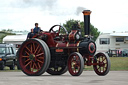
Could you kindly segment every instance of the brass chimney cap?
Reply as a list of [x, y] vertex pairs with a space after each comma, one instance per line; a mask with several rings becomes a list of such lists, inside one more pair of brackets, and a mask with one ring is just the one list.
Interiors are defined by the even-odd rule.
[[83, 10], [82, 14], [83, 13], [85, 15], [90, 15], [91, 13], [91, 11], [89, 10]]

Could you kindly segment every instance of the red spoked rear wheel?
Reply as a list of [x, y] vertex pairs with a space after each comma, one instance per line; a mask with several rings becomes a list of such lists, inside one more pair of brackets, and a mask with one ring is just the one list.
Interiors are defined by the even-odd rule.
[[83, 58], [81, 54], [77, 52], [72, 53], [69, 57], [68, 62], [68, 67], [69, 73], [73, 76], [78, 76], [83, 72], [84, 66], [84, 62]]
[[93, 62], [94, 64], [98, 64], [97, 65], [93, 65], [94, 71], [95, 71], [97, 75], [103, 76], [107, 74], [109, 71], [111, 66], [109, 56], [105, 53], [99, 53], [95, 55], [94, 58], [95, 58]]
[[18, 60], [22, 71], [26, 74], [30, 76], [36, 76], [40, 75], [46, 71], [49, 66], [50, 62], [50, 52], [45, 42], [41, 40], [37, 39], [28, 39], [30, 40], [26, 40], [21, 46], [18, 52]]

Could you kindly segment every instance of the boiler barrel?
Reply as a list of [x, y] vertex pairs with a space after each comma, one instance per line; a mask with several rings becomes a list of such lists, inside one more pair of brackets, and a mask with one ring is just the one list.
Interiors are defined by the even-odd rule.
[[84, 41], [80, 42], [79, 47], [82, 47], [80, 48], [79, 48], [79, 52], [83, 55], [89, 55], [93, 56], [95, 54], [96, 50], [96, 46], [95, 42], [94, 42], [90, 40], [86, 41]]

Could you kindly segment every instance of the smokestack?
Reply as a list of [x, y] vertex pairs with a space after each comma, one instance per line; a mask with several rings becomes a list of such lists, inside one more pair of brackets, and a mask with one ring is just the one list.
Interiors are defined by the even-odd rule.
[[90, 35], [90, 17], [91, 11], [89, 10], [85, 10], [83, 11], [84, 17], [84, 28], [85, 36], [88, 37], [86, 36]]

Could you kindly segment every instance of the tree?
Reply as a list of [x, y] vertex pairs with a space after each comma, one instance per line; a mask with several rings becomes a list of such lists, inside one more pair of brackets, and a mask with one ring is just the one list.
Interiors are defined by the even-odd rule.
[[12, 29], [8, 29], [7, 32], [11, 33], [13, 30]]
[[6, 32], [6, 29], [2, 29], [2, 32]]
[[4, 30], [0, 31], [0, 43], [4, 42], [3, 41], [3, 38], [7, 36], [8, 35], [15, 35], [15, 33], [11, 33], [12, 30], [10, 28], [9, 30], [3, 29]]
[[9, 29], [5, 30], [7, 29], [2, 29], [2, 32], [6, 32], [10, 33], [14, 30], [13, 29]]
[[[69, 33], [72, 27], [76, 22], [80, 22], [82, 34], [83, 37], [84, 35], [84, 22], [81, 22], [78, 20], [71, 19], [71, 20], [66, 21], [66, 23], [62, 25], [68, 30]], [[99, 35], [100, 33], [97, 28], [95, 28], [91, 23], [90, 25], [90, 33], [93, 37], [94, 42], [95, 41]]]

